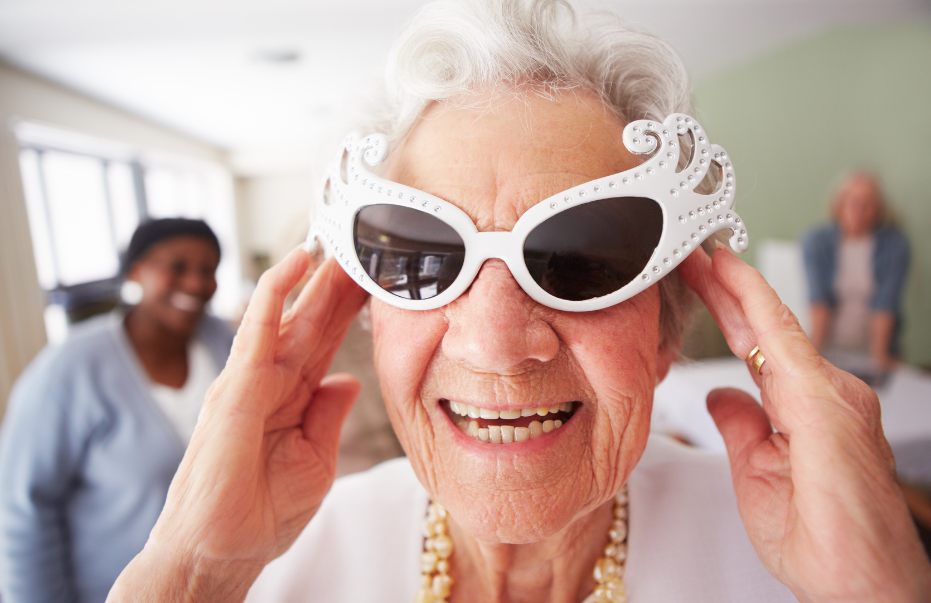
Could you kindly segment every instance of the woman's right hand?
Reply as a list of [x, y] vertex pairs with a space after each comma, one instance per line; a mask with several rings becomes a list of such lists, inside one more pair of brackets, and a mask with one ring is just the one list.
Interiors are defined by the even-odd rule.
[[323, 377], [353, 318], [364, 304], [367, 295], [330, 259], [318, 269], [288, 312], [283, 314], [284, 299], [307, 271], [310, 261], [307, 251], [297, 249], [262, 276], [235, 339], [227, 366], [208, 392], [195, 433], [171, 485], [164, 509], [143, 551], [123, 570], [107, 601], [241, 601], [264, 565], [285, 551], [316, 512], [334, 479], [340, 429], [357, 395], [360, 385], [350, 376]]
[[750, 540], [765, 567], [803, 602], [906, 601], [931, 601], [931, 565], [922, 547], [904, 497], [896, 479], [892, 451], [884, 435], [878, 396], [865, 383], [825, 361], [811, 344], [795, 317], [757, 271], [725, 249], [716, 250], [711, 258], [698, 249], [679, 266], [682, 279], [698, 293], [721, 328], [733, 353], [744, 359], [755, 345], [766, 360], [757, 370], [747, 367], [760, 389], [761, 406], [749, 394], [733, 389], [714, 390], [708, 397], [709, 410], [727, 446], [738, 508]]

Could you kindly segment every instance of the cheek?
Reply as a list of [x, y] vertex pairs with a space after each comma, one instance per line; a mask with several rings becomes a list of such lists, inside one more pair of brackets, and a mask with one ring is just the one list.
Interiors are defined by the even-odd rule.
[[587, 316], [583, 329], [565, 331], [564, 340], [582, 371], [597, 400], [592, 447], [595, 451], [626, 453], [645, 444], [648, 433], [657, 368], [659, 301], [658, 293], [651, 289], [624, 303]]
[[587, 375], [592, 386], [599, 384], [610, 389], [624, 390], [626, 385], [637, 386], [655, 376], [655, 368], [659, 338], [658, 333], [659, 297], [651, 289], [628, 301], [603, 311], [588, 313], [580, 328], [564, 330], [561, 336]]
[[440, 311], [408, 311], [397, 309], [374, 298], [371, 303], [375, 363], [388, 413], [404, 447], [408, 450], [409, 431], [428, 421], [419, 398], [419, 391], [429, 365], [440, 345], [446, 329], [446, 323]]
[[143, 299], [152, 302], [160, 300], [170, 287], [170, 278], [166, 278], [159, 270], [144, 270], [137, 273], [137, 279], [143, 290]]

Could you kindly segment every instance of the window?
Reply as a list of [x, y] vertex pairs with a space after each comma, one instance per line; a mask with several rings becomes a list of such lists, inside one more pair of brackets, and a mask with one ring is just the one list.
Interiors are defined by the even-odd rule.
[[119, 298], [120, 257], [140, 221], [165, 217], [203, 218], [219, 236], [223, 257], [217, 273], [218, 288], [211, 305], [214, 313], [224, 318], [234, 318], [240, 304], [241, 281], [231, 176], [223, 165], [151, 153], [34, 124], [22, 123], [15, 128], [21, 145], [20, 162], [39, 282], [49, 297], [46, 319], [50, 341], [61, 341], [69, 324], [113, 307]]

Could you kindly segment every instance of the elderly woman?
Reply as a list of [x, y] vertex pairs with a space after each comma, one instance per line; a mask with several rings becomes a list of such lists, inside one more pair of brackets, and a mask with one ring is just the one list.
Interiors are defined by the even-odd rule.
[[876, 367], [883, 370], [890, 369], [901, 353], [899, 339], [902, 300], [910, 259], [910, 249], [905, 235], [885, 218], [887, 213], [876, 177], [866, 172], [855, 172], [843, 180], [834, 197], [831, 208], [833, 223], [816, 229], [806, 235], [803, 247], [812, 318], [812, 342], [818, 350], [841, 354], [848, 364], [858, 356], [870, 358]]
[[[237, 337], [230, 362], [209, 393], [194, 437], [145, 550], [124, 571], [109, 601], [406, 601], [792, 601], [918, 601], [929, 592], [931, 573], [900, 492], [872, 390], [821, 359], [790, 314], [758, 273], [722, 249], [709, 257], [695, 245], [723, 225], [738, 249], [747, 241], [731, 209], [733, 173], [727, 157], [689, 117], [686, 75], [669, 47], [604, 15], [590, 28], [573, 28], [560, 3], [504, 1], [428, 5], [411, 25], [392, 54], [380, 120], [366, 129], [386, 136], [349, 136], [328, 176], [313, 235], [335, 255], [318, 270], [287, 314], [281, 302], [311, 264], [307, 251], [296, 250], [262, 278]], [[736, 354], [748, 357], [764, 401], [762, 408], [742, 391], [716, 391], [708, 403], [728, 445], [730, 462], [649, 436], [650, 398], [678, 351], [684, 307], [682, 281], [695, 290], [711, 310]], [[339, 427], [359, 388], [350, 376], [324, 377], [329, 360], [370, 292], [377, 369], [392, 423], [408, 456], [332, 486]], [[709, 196], [695, 193], [714, 158], [719, 177]]]

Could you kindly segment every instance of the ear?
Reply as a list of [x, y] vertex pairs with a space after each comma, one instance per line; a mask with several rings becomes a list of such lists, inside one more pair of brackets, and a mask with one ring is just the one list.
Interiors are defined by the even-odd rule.
[[656, 374], [656, 385], [658, 385], [667, 375], [681, 348], [682, 343], [681, 339], [673, 342], [667, 342], [659, 347], [657, 355]]

